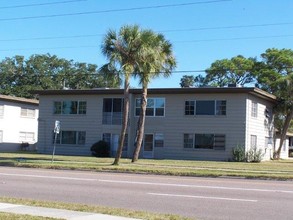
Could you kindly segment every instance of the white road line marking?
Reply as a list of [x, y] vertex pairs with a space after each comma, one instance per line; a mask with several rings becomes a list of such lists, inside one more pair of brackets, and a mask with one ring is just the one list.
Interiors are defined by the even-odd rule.
[[276, 189], [263, 189], [245, 188], [230, 187], [212, 186], [195, 185], [179, 184], [160, 183], [147, 182], [129, 181], [122, 181], [110, 180], [100, 179], [97, 181], [104, 182], [113, 183], [130, 184], [145, 185], [162, 186], [181, 187], [198, 188], [217, 189], [226, 190], [230, 190], [249, 191], [265, 192], [284, 193], [293, 193], [293, 191], [280, 190]]
[[6, 176], [10, 176], [27, 177], [37, 178], [58, 179], [71, 180], [88, 181], [98, 181], [95, 179], [80, 178], [66, 177], [50, 176], [36, 175], [20, 174], [14, 174], [0, 173], [0, 175]]
[[153, 193], [147, 193], [150, 195], [158, 196], [175, 197], [192, 198], [200, 199], [204, 199], [219, 200], [233, 201], [246, 202], [258, 202], [258, 200], [242, 199], [231, 198], [219, 197], [214, 197], [198, 196], [186, 195], [170, 194]]

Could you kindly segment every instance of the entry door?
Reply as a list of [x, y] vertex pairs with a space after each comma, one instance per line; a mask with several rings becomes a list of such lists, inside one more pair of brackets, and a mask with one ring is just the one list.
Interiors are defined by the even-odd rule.
[[152, 134], [145, 134], [144, 140], [143, 157], [146, 158], [154, 158], [154, 135]]
[[116, 156], [117, 148], [118, 150], [119, 140], [119, 134], [112, 134], [111, 147], [111, 152], [112, 156]]

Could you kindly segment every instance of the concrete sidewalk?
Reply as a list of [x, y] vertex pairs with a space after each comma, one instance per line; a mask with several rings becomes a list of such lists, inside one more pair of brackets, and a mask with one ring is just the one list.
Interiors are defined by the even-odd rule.
[[59, 218], [69, 220], [136, 220], [132, 218], [130, 218], [107, 215], [94, 213], [84, 212], [66, 210], [50, 208], [36, 207], [30, 206], [20, 205], [5, 203], [0, 203], [0, 212], [12, 213], [17, 214], [23, 214], [35, 216], [41, 216], [46, 217]]

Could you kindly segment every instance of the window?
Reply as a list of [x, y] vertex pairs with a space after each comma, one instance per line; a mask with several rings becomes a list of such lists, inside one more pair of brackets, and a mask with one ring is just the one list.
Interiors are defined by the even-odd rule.
[[251, 135], [250, 146], [252, 148], [258, 147], [257, 146], [257, 136], [255, 135]]
[[216, 103], [216, 115], [226, 115], [226, 101], [224, 100], [217, 100]]
[[2, 105], [0, 105], [0, 118], [4, 116], [4, 106]]
[[292, 147], [293, 147], [293, 137], [289, 137], [289, 145], [287, 146]]
[[256, 118], [257, 117], [258, 107], [256, 102], [252, 101], [251, 110], [251, 116]]
[[[84, 145], [86, 140], [86, 132], [84, 131], [60, 131], [59, 135], [58, 133], [57, 135], [56, 142], [57, 144], [74, 145]], [[53, 136], [53, 140], [54, 142], [55, 133]]]
[[155, 135], [154, 146], [157, 147], [164, 147], [164, 135], [160, 133], [156, 133]]
[[196, 101], [196, 115], [215, 115], [215, 101], [208, 101], [205, 100], [201, 101]]
[[153, 149], [153, 134], [145, 134], [144, 141], [144, 151], [152, 151]]
[[35, 111], [36, 110], [32, 109], [21, 108], [21, 117], [35, 118]]
[[[163, 98], [148, 98], [147, 101], [146, 112], [146, 116], [164, 116], [165, 114], [165, 99]], [[141, 101], [140, 99], [136, 99], [135, 106], [135, 115], [138, 116], [139, 116], [140, 113]]]
[[221, 150], [225, 149], [225, 139], [226, 139], [225, 135], [221, 134], [215, 134], [214, 137], [214, 149], [217, 150]]
[[[119, 135], [108, 133], [103, 133], [103, 141], [104, 141], [110, 145], [111, 149], [115, 149], [119, 147], [119, 139], [118, 142], [115, 140], [115, 136], [119, 136]], [[128, 134], [125, 134], [124, 144], [123, 145], [123, 149], [121, 150], [126, 151], [127, 151], [128, 147]], [[118, 146], [113, 146], [116, 145]]]
[[225, 150], [225, 140], [226, 138], [224, 134], [184, 134], [184, 148], [206, 149], [223, 150]]
[[22, 142], [26, 142], [30, 143], [35, 142], [35, 140], [34, 136], [35, 136], [33, 132], [20, 132], [19, 135], [19, 141]]
[[195, 135], [191, 134], [184, 134], [184, 148], [193, 148], [194, 144], [193, 146], [193, 136]]
[[212, 134], [195, 134], [195, 142], [194, 147], [197, 148], [213, 149], [214, 143], [214, 135]]
[[185, 115], [195, 115], [195, 101], [185, 101]]
[[117, 125], [121, 125], [122, 124], [123, 108], [123, 99], [121, 98], [106, 98], [104, 99], [103, 100], [103, 124]]
[[226, 100], [198, 100], [196, 101], [185, 101], [185, 115], [226, 115]]
[[54, 114], [65, 114], [63, 115], [72, 114], [86, 114], [86, 104], [88, 104], [84, 101], [55, 101], [54, 104]]
[[3, 132], [4, 131], [0, 130], [0, 143], [4, 142], [3, 141]]

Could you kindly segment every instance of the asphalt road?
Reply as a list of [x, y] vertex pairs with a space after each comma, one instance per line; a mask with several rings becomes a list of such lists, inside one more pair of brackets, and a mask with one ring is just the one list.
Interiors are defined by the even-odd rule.
[[0, 196], [5, 196], [21, 198], [26, 198], [97, 205], [149, 211], [154, 212], [178, 214], [184, 216], [193, 217], [199, 219], [262, 219], [271, 220], [280, 219], [284, 220], [293, 218], [292, 210], [293, 206], [293, 181], [269, 181], [237, 179], [214, 178], [176, 177], [164, 176], [121, 174], [113, 173], [102, 173], [75, 171], [48, 170], [34, 169], [0, 167]]

